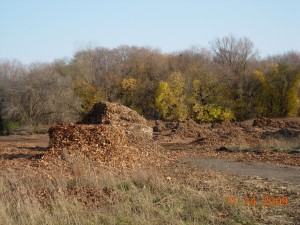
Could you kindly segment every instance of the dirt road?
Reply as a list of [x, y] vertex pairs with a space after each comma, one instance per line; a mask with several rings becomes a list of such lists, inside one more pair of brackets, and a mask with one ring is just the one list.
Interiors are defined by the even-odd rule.
[[25, 144], [34, 145], [42, 147], [47, 147], [48, 145], [49, 139], [47, 134], [36, 134], [34, 135], [16, 135], [4, 136], [0, 136], [0, 142], [5, 143], [5, 146], [13, 146]]
[[211, 170], [223, 172], [230, 174], [255, 177], [259, 177], [264, 178], [269, 180], [273, 179], [285, 181], [300, 187], [300, 167], [284, 165], [269, 164], [257, 162], [238, 162], [226, 159], [204, 158], [197, 157], [197, 158], [193, 157], [189, 157], [184, 159], [188, 165], [196, 167], [207, 170]]

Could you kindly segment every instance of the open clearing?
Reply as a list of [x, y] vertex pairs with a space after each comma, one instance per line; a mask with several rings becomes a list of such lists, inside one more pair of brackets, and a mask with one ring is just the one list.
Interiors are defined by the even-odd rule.
[[[179, 159], [178, 163], [187, 167], [197, 167], [202, 170], [213, 170], [230, 174], [264, 178], [270, 180], [274, 179], [288, 182], [300, 188], [300, 167], [281, 164], [275, 164], [256, 162], [242, 162], [237, 160], [233, 160], [229, 158], [211, 158], [198, 156], [188, 157], [186, 156]], [[21, 165], [24, 163], [29, 163], [31, 159], [37, 157], [48, 149], [48, 145], [49, 139], [47, 134], [40, 135], [22, 135], [0, 136], [1, 149], [0, 158], [6, 160], [13, 162], [14, 165], [17, 160]], [[179, 150], [182, 151], [186, 151], [185, 154], [190, 153], [190, 146], [186, 146], [186, 150], [181, 143]], [[164, 148], [167, 150], [172, 151], [176, 150], [173, 143], [171, 149], [168, 145]]]

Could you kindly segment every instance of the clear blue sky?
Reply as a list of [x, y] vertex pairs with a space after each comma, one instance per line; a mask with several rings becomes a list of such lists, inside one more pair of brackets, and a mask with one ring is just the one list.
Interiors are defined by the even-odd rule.
[[208, 47], [210, 42], [216, 37], [221, 37], [231, 34], [238, 37], [245, 36], [252, 40], [262, 56], [283, 53], [291, 50], [300, 51], [300, 0], [168, 0], [56, 0], [0, 0], [0, 58], [17, 59], [26, 64], [35, 61], [50, 62], [56, 58], [71, 57], [78, 49], [89, 45], [113, 48], [124, 44], [128, 45], [147, 46], [159, 48], [164, 52], [172, 52], [189, 48], [193, 45]]

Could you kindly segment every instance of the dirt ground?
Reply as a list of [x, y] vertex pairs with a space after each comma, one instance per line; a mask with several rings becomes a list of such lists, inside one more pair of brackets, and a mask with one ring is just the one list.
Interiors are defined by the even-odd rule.
[[34, 146], [38, 146], [42, 148], [44, 148], [48, 147], [49, 141], [48, 135], [47, 134], [44, 134], [40, 135], [16, 135], [4, 136], [0, 136], [0, 142], [2, 142], [2, 145], [5, 146], [10, 147], [8, 146], [14, 147], [16, 144], [17, 142], [17, 145], [24, 145], [31, 144]]
[[260, 177], [265, 179], [270, 180], [274, 179], [288, 182], [294, 185], [300, 186], [300, 167], [284, 165], [272, 164], [268, 164], [257, 162], [238, 162], [226, 159], [200, 158], [201, 157], [196, 158], [190, 157], [185, 159], [187, 163], [192, 166], [196, 166], [203, 170], [206, 169], [218, 171], [231, 174], [254, 177]]
[[[265, 163], [254, 161], [250, 156], [248, 161], [247, 156], [242, 160], [236, 157], [235, 153], [217, 153], [212, 150], [213, 153], [205, 151], [199, 151], [191, 146], [189, 140], [186, 144], [181, 141], [180, 143], [162, 143], [166, 151], [172, 152], [176, 154], [178, 159], [173, 166], [177, 168], [179, 164], [188, 167], [195, 167], [201, 170], [212, 170], [221, 172], [226, 174], [255, 177], [260, 177], [269, 180], [273, 179], [288, 182], [300, 188], [300, 167], [276, 163]], [[48, 135], [41, 134], [39, 135], [22, 135], [0, 136], [0, 157], [1, 165], [22, 166], [32, 166], [48, 149], [48, 144], [49, 140]], [[296, 159], [300, 161], [300, 158], [297, 154]]]

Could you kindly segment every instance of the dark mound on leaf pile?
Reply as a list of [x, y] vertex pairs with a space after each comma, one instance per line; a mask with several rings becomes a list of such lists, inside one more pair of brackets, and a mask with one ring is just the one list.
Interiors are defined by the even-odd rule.
[[118, 103], [100, 102], [94, 104], [93, 108], [82, 120], [77, 123], [80, 124], [111, 124], [126, 125], [129, 123], [133, 123], [138, 124], [147, 125], [147, 123], [146, 119], [141, 116], [135, 111]]
[[152, 140], [152, 129], [146, 125], [146, 120], [136, 112], [122, 105], [117, 103], [100, 102], [95, 104], [93, 108], [81, 121], [76, 124], [62, 124], [54, 126], [49, 129], [50, 145], [51, 150], [50, 155], [65, 159], [79, 157], [92, 160], [106, 166], [126, 168], [133, 168], [131, 167], [153, 164], [158, 164], [163, 158], [161, 151], [161, 147]]

